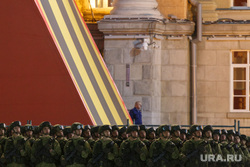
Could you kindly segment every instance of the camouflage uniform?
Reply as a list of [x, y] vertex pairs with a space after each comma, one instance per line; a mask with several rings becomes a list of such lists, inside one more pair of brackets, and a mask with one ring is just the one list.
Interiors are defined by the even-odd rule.
[[[111, 134], [111, 138], [118, 146], [119, 148], [122, 142], [122, 140], [118, 138], [119, 136], [119, 129], [117, 125], [113, 125], [112, 128]], [[114, 134], [117, 133], [117, 136], [113, 136], [113, 134]]]
[[[221, 144], [219, 142], [219, 138], [221, 134], [221, 130], [219, 129], [215, 129], [217, 130], [213, 130], [213, 140], [210, 141], [211, 149], [212, 147], [212, 152], [215, 156], [215, 158], [216, 160], [219, 155], [222, 159], [223, 155], [222, 157]], [[213, 167], [218, 166], [222, 166], [226, 165], [224, 163], [219, 161], [220, 162], [214, 162], [209, 165]]]
[[[132, 125], [127, 128], [127, 132], [128, 134], [131, 133], [131, 136], [121, 144], [119, 153], [121, 158], [121, 163], [119, 163], [120, 166], [127, 167], [140, 167], [145, 166], [145, 162], [147, 158], [148, 151], [146, 146], [139, 138], [138, 140], [138, 135], [139, 127], [136, 125]], [[137, 131], [137, 136], [135, 135], [132, 136], [132, 134], [136, 133]]]
[[167, 137], [163, 136], [163, 132], [172, 130], [171, 129], [171, 127], [167, 125], [161, 125], [159, 128], [159, 134], [161, 135], [160, 138], [153, 142], [151, 146], [150, 145], [149, 156], [150, 157], [147, 161], [147, 165], [150, 167], [156, 166], [159, 167], [173, 167], [177, 165], [177, 163], [176, 163], [179, 158], [180, 153], [179, 152], [178, 148], [176, 146], [171, 140], [167, 139]]
[[100, 127], [99, 126], [99, 131], [98, 131], [102, 138], [97, 141], [96, 142], [93, 149], [93, 156], [89, 163], [89, 166], [100, 167], [111, 167], [115, 166], [115, 159], [118, 158], [118, 147], [117, 145], [110, 137], [111, 126], [109, 125], [104, 125]]
[[149, 150], [151, 143], [150, 141], [146, 139], [146, 132], [147, 130], [145, 125], [140, 125], [139, 128], [140, 128], [139, 131], [139, 137], [142, 142], [144, 142], [144, 143], [147, 147], [148, 151]]
[[90, 144], [90, 145], [92, 149], [95, 143], [95, 141], [91, 136], [91, 127], [89, 125], [85, 125], [83, 129], [83, 136], [86, 141]]
[[[27, 155], [27, 159], [26, 166], [33, 166], [33, 164], [32, 164], [30, 159], [31, 155], [31, 149], [35, 140], [32, 135], [31, 137], [26, 136], [25, 148], [26, 148]], [[27, 132], [30, 131], [34, 132], [34, 127], [30, 124], [26, 124], [23, 128], [25, 136]]]
[[[91, 156], [91, 153], [92, 151], [88, 142], [82, 137], [78, 136], [75, 133], [74, 137], [68, 140], [64, 148], [64, 153], [63, 160], [64, 160], [63, 164], [68, 167], [83, 167], [87, 166], [87, 164]], [[71, 127], [72, 132], [75, 132], [78, 128], [78, 130], [82, 130], [83, 128], [82, 124], [78, 123], [73, 123]]]
[[232, 165], [234, 167], [244, 167], [244, 164], [247, 160], [242, 150], [241, 151], [240, 140], [240, 135], [237, 131], [234, 136], [234, 142], [233, 146], [235, 153], [235, 157], [236, 155], [238, 160], [240, 155], [241, 159], [242, 158], [240, 162], [233, 162]]
[[[7, 139], [7, 137], [5, 137], [6, 130], [6, 126], [5, 123], [0, 123], [0, 129], [2, 129], [4, 134], [3, 133], [0, 139], [0, 156], [1, 158], [4, 152], [4, 149], [5, 143]], [[2, 161], [3, 160], [4, 162], [4, 159], [1, 159], [1, 160], [0, 164]]]
[[[36, 167], [56, 167], [56, 162], [59, 161], [61, 154], [61, 150], [60, 145], [57, 140], [56, 140], [47, 134], [41, 135], [34, 143], [32, 147], [31, 154], [31, 159], [32, 163], [34, 163]], [[51, 131], [51, 123], [46, 121], [44, 122], [42, 122], [39, 126], [40, 132], [44, 130], [47, 126]]]
[[6, 161], [7, 167], [25, 167], [26, 159], [27, 161], [27, 153], [25, 147], [25, 138], [21, 135], [20, 134], [16, 135], [14, 135], [18, 133], [19, 132], [15, 132], [14, 129], [17, 126], [21, 128], [21, 122], [19, 121], [15, 121], [11, 123], [10, 127], [10, 131], [13, 132], [13, 135], [7, 139], [5, 144], [4, 151], [4, 157]]
[[186, 161], [187, 159], [186, 166], [187, 167], [193, 167], [197, 166], [202, 167], [206, 167], [208, 166], [208, 162], [202, 162], [200, 158], [201, 155], [209, 154], [213, 153], [212, 152], [210, 144], [202, 139], [199, 138], [202, 136], [198, 136], [196, 132], [201, 133], [202, 129], [202, 127], [197, 125], [192, 125], [190, 128], [190, 134], [194, 135], [194, 138], [191, 139], [185, 142], [181, 150], [184, 155], [186, 155]]
[[241, 142], [241, 146], [240, 147], [245, 156], [245, 166], [250, 166], [250, 155], [248, 150], [246, 146], [247, 136], [246, 135], [242, 135], [240, 136]]

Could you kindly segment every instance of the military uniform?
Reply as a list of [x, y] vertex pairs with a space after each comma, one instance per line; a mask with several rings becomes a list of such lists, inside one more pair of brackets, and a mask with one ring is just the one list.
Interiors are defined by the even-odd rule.
[[242, 135], [240, 136], [241, 142], [241, 146], [240, 147], [243, 153], [244, 153], [245, 159], [244, 165], [246, 166], [250, 166], [250, 155], [248, 150], [246, 146], [246, 143], [245, 143], [247, 140], [247, 136], [246, 135]]
[[[25, 167], [26, 160], [27, 156], [27, 153], [25, 147], [25, 138], [21, 135], [18, 134], [16, 137], [14, 134], [17, 133], [13, 131], [13, 135], [7, 139], [5, 144], [4, 151], [4, 157], [6, 161], [7, 167]], [[14, 121], [16, 122], [12, 122], [10, 126], [10, 131], [11, 131], [17, 126], [19, 126], [21, 129], [21, 122], [19, 121]]]
[[[32, 147], [31, 154], [31, 159], [32, 163], [34, 163], [36, 167], [56, 167], [56, 162], [58, 162], [60, 158], [61, 154], [61, 149], [59, 144], [57, 140], [48, 135], [42, 135], [35, 141]], [[51, 130], [51, 126], [50, 122], [45, 121], [47, 122], [42, 122], [39, 126], [40, 131], [43, 131], [44, 128], [47, 127]]]
[[83, 125], [80, 123], [76, 122], [74, 123], [73, 123], [71, 127], [71, 131], [74, 132], [74, 136], [70, 139], [67, 142], [64, 148], [64, 154], [62, 157], [62, 163], [64, 166], [71, 167], [85, 167], [87, 164], [91, 155], [91, 149], [89, 144], [83, 137], [79, 137], [81, 136], [81, 132], [78, 134], [76, 134], [75, 130], [80, 130], [80, 132], [83, 128]]
[[[4, 130], [4, 134], [1, 136], [0, 141], [0, 156], [1, 158], [4, 152], [5, 143], [7, 139], [8, 138], [4, 136], [6, 131], [6, 127], [5, 123], [0, 123], [0, 129], [3, 129]], [[0, 163], [1, 163], [3, 159], [1, 159]]]
[[146, 134], [147, 130], [145, 125], [140, 125], [139, 128], [139, 137], [142, 142], [146, 145], [148, 150], [149, 150], [151, 143], [150, 141], [145, 138], [147, 137]]
[[[104, 126], [99, 127], [99, 131], [98, 131], [101, 136], [101, 139], [97, 140], [95, 144], [93, 150], [92, 158], [89, 163], [89, 166], [98, 167], [111, 167], [115, 166], [115, 159], [117, 159], [119, 154], [117, 144], [110, 138], [111, 126], [107, 125], [102, 125]], [[106, 131], [109, 131], [109, 135], [105, 136]]]
[[185, 142], [181, 150], [184, 155], [186, 155], [186, 167], [193, 167], [197, 166], [202, 167], [206, 167], [208, 166], [208, 162], [202, 162], [200, 158], [201, 154], [202, 155], [212, 154], [212, 152], [210, 144], [202, 139], [198, 138], [202, 136], [196, 136], [196, 131], [197, 131], [201, 132], [202, 130], [201, 126], [196, 125], [192, 125], [190, 128], [190, 134], [194, 134], [195, 136], [195, 137]]
[[[221, 130], [217, 129], [218, 130], [213, 130], [213, 135], [212, 133], [214, 140], [210, 140], [209, 142], [211, 146], [212, 152], [215, 156], [215, 158], [216, 160], [219, 155], [222, 158], [221, 144], [219, 142], [219, 138], [221, 134]], [[213, 162], [209, 164], [211, 167], [221, 166], [223, 166], [226, 165], [222, 163], [224, 162]]]
[[234, 167], [242, 167], [246, 166], [244, 165], [247, 160], [247, 156], [246, 158], [242, 150], [241, 149], [240, 139], [240, 135], [237, 131], [234, 136], [235, 140], [234, 139], [235, 143], [234, 142], [233, 146], [235, 152], [235, 156], [238, 156], [235, 158], [239, 159], [241, 156], [241, 161], [239, 162], [233, 162], [232, 165]]
[[[120, 152], [119, 152], [121, 159], [121, 166], [126, 167], [141, 167], [145, 166], [145, 164], [147, 157], [148, 151], [146, 146], [140, 139], [136, 138], [132, 140], [131, 137], [130, 138], [124, 141], [123, 142], [120, 147]], [[127, 132], [127, 133], [131, 133], [135, 130], [138, 134], [139, 128], [137, 125], [132, 125], [128, 127]]]
[[[147, 165], [150, 167], [156, 166], [159, 167], [174, 167], [178, 164], [175, 162], [179, 159], [180, 155], [179, 151], [175, 144], [170, 140], [166, 138], [165, 140], [164, 137], [165, 136], [159, 136], [161, 137], [160, 138], [153, 142], [150, 147], [149, 153], [149, 157], [150, 157], [147, 161]], [[159, 133], [160, 135], [165, 131], [170, 131], [171, 129], [172, 128], [168, 125], [161, 125], [159, 128]]]

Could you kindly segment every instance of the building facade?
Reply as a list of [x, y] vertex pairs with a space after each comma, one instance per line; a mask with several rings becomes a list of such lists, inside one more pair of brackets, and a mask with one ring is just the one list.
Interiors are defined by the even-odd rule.
[[[89, 4], [87, 0], [78, 0], [77, 2], [84, 17], [87, 22], [99, 22], [90, 24], [98, 25], [98, 30], [103, 33], [104, 44], [102, 52], [104, 60], [128, 109], [133, 108], [135, 101], [142, 101], [143, 107], [143, 123], [148, 124], [187, 124], [191, 123], [221, 125], [232, 125], [235, 119], [241, 120], [241, 125], [246, 126], [250, 124], [250, 28], [250, 0], [136, 0], [94, 1]], [[200, 27], [198, 21], [198, 4], [202, 4], [202, 23]], [[202, 40], [197, 40], [197, 31], [201, 32]], [[195, 50], [196, 57], [191, 56]], [[192, 42], [196, 44], [194, 49]]]

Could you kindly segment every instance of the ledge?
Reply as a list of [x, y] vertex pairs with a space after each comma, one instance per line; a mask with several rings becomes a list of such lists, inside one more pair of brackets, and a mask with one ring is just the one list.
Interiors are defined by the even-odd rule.
[[203, 25], [203, 35], [250, 35], [250, 28], [249, 24], [212, 24], [208, 25]]
[[148, 34], [152, 33], [161, 34], [168, 35], [166, 34], [175, 35], [192, 35], [194, 31], [194, 27], [195, 25], [194, 23], [189, 21], [185, 22], [169, 22], [165, 24], [157, 21], [143, 20], [105, 20], [105, 19], [98, 22], [98, 26], [99, 30], [105, 34]]
[[250, 112], [228, 112], [227, 114], [227, 118], [232, 119], [249, 119], [250, 117]]

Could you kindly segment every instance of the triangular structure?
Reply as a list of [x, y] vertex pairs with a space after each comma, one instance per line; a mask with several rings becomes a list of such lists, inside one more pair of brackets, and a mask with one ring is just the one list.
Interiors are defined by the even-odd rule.
[[0, 2], [0, 18], [1, 22], [0, 31], [0, 53], [1, 57], [0, 66], [0, 112], [1, 122], [9, 123], [15, 120], [20, 120], [23, 122], [27, 120], [32, 120], [34, 124], [38, 124], [42, 121], [47, 120], [53, 123], [57, 123], [69, 125], [76, 121], [86, 124], [126, 124], [128, 119], [132, 123], [126, 108], [98, 50], [91, 35], [78, 10], [73, 0], [5, 0]]

